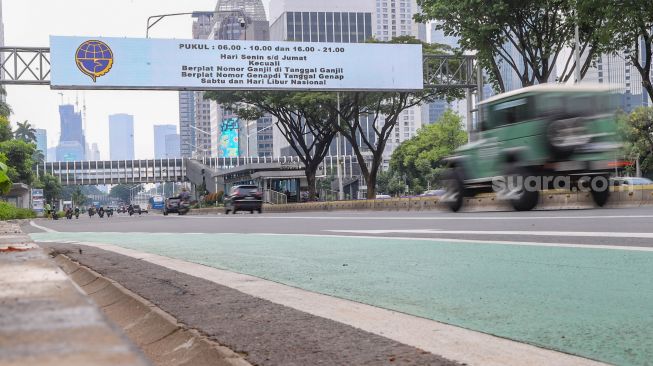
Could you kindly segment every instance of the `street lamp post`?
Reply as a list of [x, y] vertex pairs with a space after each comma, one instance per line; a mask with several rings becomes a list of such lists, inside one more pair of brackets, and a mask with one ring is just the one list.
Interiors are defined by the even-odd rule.
[[140, 187], [140, 184], [139, 184], [137, 185], [136, 185], [130, 188], [128, 188], [130, 192], [130, 204], [132, 203], [133, 199], [133, 190]]
[[[212, 137], [212, 134], [209, 132], [205, 130], [200, 129], [194, 126], [189, 125], [188, 127], [189, 127], [208, 136], [210, 137], [208, 138]], [[209, 152], [209, 157], [210, 155], [210, 150], [207, 150], [199, 147], [190, 143], [189, 144], [190, 146], [198, 150], [200, 150], [206, 153], [207, 152]], [[205, 156], [207, 155], [205, 154], [204, 154]]]
[[247, 123], [246, 134], [246, 158], [250, 158], [250, 144], [249, 139], [250, 141], [250, 136], [257, 134], [260, 132], [264, 131], [273, 127], [274, 125], [272, 124], [269, 126], [260, 129], [255, 131], [250, 134], [249, 131], [249, 123]]
[[146, 32], [146, 38], [149, 38], [149, 32], [152, 27], [153, 27], [162, 20], [167, 17], [176, 16], [188, 15], [192, 15], [204, 13], [212, 13], [212, 11], [202, 12], [195, 11], [195, 12], [172, 13], [169, 14], [155, 15], [148, 17], [147, 21]]
[[[339, 190], [338, 197], [339, 200], [344, 200], [344, 191], [342, 171], [341, 164], [340, 152], [341, 136], [340, 132], [338, 132], [336, 140], [337, 144], [336, 154], [337, 158], [337, 172], [338, 186]], [[337, 95], [338, 117], [338, 126], [342, 125], [341, 124], [340, 105], [340, 94], [338, 91]]]

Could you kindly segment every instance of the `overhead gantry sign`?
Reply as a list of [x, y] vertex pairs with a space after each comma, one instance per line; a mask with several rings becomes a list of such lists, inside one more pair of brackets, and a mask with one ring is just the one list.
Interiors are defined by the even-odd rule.
[[83, 37], [51, 37], [51, 48], [0, 47], [2, 63], [0, 84], [35, 85], [49, 85], [54, 89], [196, 90], [287, 90], [346, 91], [361, 90], [384, 91], [413, 91], [425, 88], [477, 88], [481, 80], [474, 56], [442, 55], [422, 55], [422, 46], [413, 44], [357, 44], [199, 40], [142, 39]]

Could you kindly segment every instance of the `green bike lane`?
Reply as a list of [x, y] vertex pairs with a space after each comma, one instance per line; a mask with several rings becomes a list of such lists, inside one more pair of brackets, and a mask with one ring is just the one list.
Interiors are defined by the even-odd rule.
[[401, 312], [560, 351], [620, 365], [649, 365], [653, 359], [653, 252], [575, 247], [527, 246], [482, 242], [470, 243], [441, 240], [407, 240], [392, 238], [376, 238], [250, 234], [185, 234], [119, 233], [32, 233], [34, 240], [53, 240], [104, 243], [250, 275], [316, 292]]

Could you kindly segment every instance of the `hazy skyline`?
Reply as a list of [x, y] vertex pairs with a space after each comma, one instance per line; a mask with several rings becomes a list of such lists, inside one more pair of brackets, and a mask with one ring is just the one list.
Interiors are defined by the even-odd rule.
[[[35, 127], [48, 130], [48, 147], [57, 146], [60, 130], [58, 107], [62, 101], [72, 104], [79, 100], [80, 110], [85, 97], [87, 110], [86, 127], [86, 139], [89, 144], [98, 143], [102, 159], [109, 159], [108, 118], [110, 114], [126, 113], [134, 116], [135, 142], [135, 158], [149, 158], [154, 157], [153, 126], [161, 124], [179, 125], [178, 92], [162, 91], [69, 91], [50, 90], [48, 86], [7, 86], [7, 100], [14, 112], [10, 118], [13, 124], [27, 120]], [[218, 0], [115, 0], [98, 9], [97, 2], [77, 0], [3, 0], [2, 9], [6, 46], [49, 47], [49, 35], [124, 37], [145, 37], [146, 22], [149, 15], [214, 10]], [[192, 18], [188, 16], [178, 16], [165, 19], [151, 29], [150, 36], [154, 38], [173, 38], [184, 39], [191, 38]], [[268, 12], [269, 0], [262, 0]]]

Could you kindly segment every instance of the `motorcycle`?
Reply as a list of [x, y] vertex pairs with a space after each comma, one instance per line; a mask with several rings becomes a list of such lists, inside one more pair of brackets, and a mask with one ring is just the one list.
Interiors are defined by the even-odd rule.
[[52, 218], [53, 220], [57, 220], [59, 219], [58, 214], [56, 210], [52, 210]]
[[105, 213], [105, 211], [103, 210], [98, 210], [98, 214], [100, 218], [103, 218]]
[[110, 209], [106, 211], [107, 218], [111, 218], [109, 217], [113, 216], [113, 209]]
[[178, 210], [178, 214], [181, 215], [186, 215], [190, 210], [190, 205], [188, 201], [182, 201], [179, 203]]
[[79, 211], [76, 211], [75, 214], [75, 218], [78, 219], [79, 219], [79, 215], [80, 215]]
[[72, 219], [73, 215], [73, 212], [71, 210], [67, 210], [65, 215], [68, 220]]
[[92, 218], [95, 214], [95, 209], [92, 209], [92, 208], [88, 210], [89, 219], [90, 218]]

